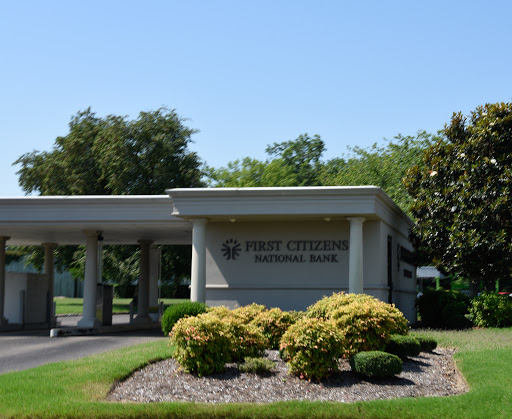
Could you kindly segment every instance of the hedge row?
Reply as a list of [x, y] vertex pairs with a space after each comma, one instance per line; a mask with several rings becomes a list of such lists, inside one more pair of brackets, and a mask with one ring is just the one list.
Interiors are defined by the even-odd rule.
[[387, 304], [367, 295], [360, 295], [340, 293], [324, 298], [308, 308], [305, 313], [284, 312], [277, 308], [268, 310], [263, 306], [255, 304], [231, 310], [224, 307], [215, 307], [194, 317], [184, 317], [176, 322], [170, 334], [171, 343], [177, 348], [173, 356], [185, 370], [203, 375], [223, 370], [225, 362], [238, 362], [247, 357], [257, 357], [266, 348], [279, 348], [282, 356], [288, 363], [291, 372], [303, 378], [319, 380], [338, 370], [338, 360], [342, 357], [349, 357], [359, 352], [381, 350], [385, 349], [394, 334], [407, 334], [408, 330], [407, 321], [401, 312], [392, 305]]
[[454, 329], [459, 329], [471, 327], [473, 325], [479, 327], [507, 327], [512, 326], [512, 298], [493, 292], [486, 292], [472, 299], [468, 296], [456, 291], [448, 291], [442, 290], [428, 290], [418, 298], [417, 305], [420, 317], [425, 326], [433, 328]]

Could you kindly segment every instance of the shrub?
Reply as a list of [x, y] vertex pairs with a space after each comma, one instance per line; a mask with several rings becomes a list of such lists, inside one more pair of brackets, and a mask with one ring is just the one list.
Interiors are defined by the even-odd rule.
[[221, 319], [228, 317], [233, 316], [233, 311], [228, 308], [224, 306], [213, 306], [215, 307], [210, 307], [207, 309], [207, 313], [214, 315]]
[[309, 380], [315, 379], [319, 380], [327, 376], [338, 369], [338, 361], [344, 351], [344, 340], [333, 321], [311, 318], [303, 318], [293, 325], [289, 327], [281, 339], [280, 348], [285, 358], [288, 362], [290, 372], [300, 376]]
[[265, 306], [254, 303], [237, 308], [232, 311], [236, 316], [240, 317], [245, 324], [249, 324], [251, 322], [259, 315], [267, 310]]
[[275, 363], [269, 359], [260, 357], [247, 357], [244, 359], [244, 363], [238, 365], [239, 370], [246, 373], [254, 373], [260, 375], [267, 375], [271, 373], [273, 368], [275, 367]]
[[236, 362], [243, 360], [246, 357], [259, 357], [268, 346], [268, 342], [267, 340], [259, 328], [252, 324], [246, 324], [236, 315], [232, 314], [219, 319], [227, 326], [231, 349], [231, 361]]
[[305, 317], [306, 313], [305, 311], [300, 311], [290, 310], [286, 312], [291, 316], [292, 322], [292, 324], [296, 323], [298, 321], [304, 317]]
[[427, 290], [423, 295], [418, 298], [417, 303], [418, 310], [422, 320], [426, 326], [435, 328], [458, 329], [470, 327], [471, 323], [465, 316], [468, 312], [470, 300], [468, 296], [456, 291], [434, 290]]
[[347, 294], [343, 292], [338, 293], [334, 293], [329, 297], [325, 296], [314, 304], [308, 307], [305, 316], [311, 318], [331, 318], [333, 313], [338, 309], [354, 302], [360, 302], [374, 299], [374, 297], [364, 294]]
[[403, 364], [401, 360], [398, 356], [389, 353], [378, 351], [371, 351], [367, 352], [359, 352], [350, 358], [350, 364], [352, 371], [364, 375], [368, 377], [381, 378], [389, 377], [400, 374], [402, 372]]
[[294, 323], [294, 317], [286, 311], [283, 311], [278, 308], [272, 308], [272, 309], [264, 311], [258, 314], [251, 323], [260, 329], [265, 337], [268, 341], [269, 348], [274, 349], [278, 349], [281, 338], [288, 328], [290, 326]]
[[170, 343], [175, 346], [175, 351], [173, 357], [186, 372], [195, 372], [201, 376], [223, 371], [225, 363], [231, 361], [231, 353], [232, 345], [230, 340], [229, 329], [227, 325], [218, 317], [209, 313], [205, 313], [194, 317], [185, 317], [179, 320], [174, 326], [170, 334]]
[[506, 327], [512, 325], [512, 298], [493, 292], [487, 292], [473, 299], [469, 309], [474, 325], [480, 327]]
[[337, 308], [331, 315], [338, 328], [344, 336], [346, 341], [344, 356], [348, 357], [360, 351], [366, 351], [383, 350], [388, 342], [392, 334], [405, 334], [408, 330], [408, 322], [402, 313], [392, 305], [380, 301], [372, 297], [358, 300], [354, 300], [352, 303]]
[[195, 316], [201, 313], [207, 312], [207, 307], [204, 303], [196, 302], [185, 302], [169, 306], [165, 311], [162, 317], [161, 322], [161, 327], [163, 332], [165, 336], [168, 336], [176, 322], [182, 318], [186, 316]]
[[434, 350], [437, 346], [437, 342], [434, 338], [426, 336], [418, 335], [411, 335], [419, 342], [420, 346], [420, 351], [423, 352], [430, 352]]
[[386, 344], [385, 352], [396, 355], [401, 358], [404, 358], [408, 356], [418, 356], [421, 350], [421, 346], [419, 342], [415, 337], [408, 335], [392, 335], [387, 345]]

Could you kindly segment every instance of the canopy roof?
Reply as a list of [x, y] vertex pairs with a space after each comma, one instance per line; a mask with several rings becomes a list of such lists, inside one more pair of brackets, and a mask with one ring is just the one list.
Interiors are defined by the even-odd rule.
[[32, 197], [0, 198], [0, 236], [11, 237], [7, 244], [34, 245], [50, 242], [66, 245], [85, 243], [87, 230], [101, 231], [105, 244], [136, 244], [138, 240], [153, 240], [155, 244], [192, 244], [192, 220], [200, 218], [213, 222], [271, 221], [289, 221], [319, 219], [341, 220], [355, 216], [362, 216], [369, 220], [380, 219], [405, 232], [414, 225], [406, 215], [380, 188], [372, 186], [357, 187], [298, 187], [264, 188], [207, 188], [173, 189], [166, 191], [169, 195], [133, 196], [43, 196]]
[[214, 221], [249, 221], [270, 219], [275, 220], [294, 220], [317, 219], [344, 220], [350, 217], [364, 217], [369, 220], [380, 219], [396, 227], [408, 230], [414, 226], [413, 222], [379, 187], [371, 186], [335, 186], [331, 187], [276, 187], [254, 188], [212, 188], [172, 189], [165, 191], [173, 198], [173, 215], [184, 218], [193, 219], [202, 218]]
[[46, 196], [11, 198], [0, 198], [0, 235], [10, 237], [8, 244], [30, 245], [51, 242], [66, 245], [85, 244], [86, 238], [83, 232], [87, 230], [101, 231], [105, 244], [136, 244], [140, 239], [152, 240], [157, 244], [191, 244], [191, 223], [171, 215], [172, 202], [168, 194], [160, 196]]

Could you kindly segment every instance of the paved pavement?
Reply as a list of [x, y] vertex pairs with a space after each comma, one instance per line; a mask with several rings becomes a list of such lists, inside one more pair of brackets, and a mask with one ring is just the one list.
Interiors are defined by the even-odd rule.
[[[19, 371], [50, 363], [81, 358], [87, 356], [123, 347], [160, 339], [165, 339], [159, 329], [114, 333], [91, 336], [79, 336], [57, 337], [49, 338], [49, 329], [30, 331], [16, 331], [0, 333], [0, 374], [12, 371]], [[71, 317], [67, 318], [59, 317], [63, 326], [75, 326], [77, 321], [81, 317]], [[114, 315], [113, 324], [119, 324], [125, 319]]]

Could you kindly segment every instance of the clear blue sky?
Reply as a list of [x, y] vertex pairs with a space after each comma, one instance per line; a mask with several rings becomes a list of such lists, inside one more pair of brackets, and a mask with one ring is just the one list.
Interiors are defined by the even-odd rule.
[[0, 196], [22, 196], [12, 162], [31, 150], [51, 150], [56, 136], [67, 134], [70, 117], [89, 106], [100, 116], [110, 114], [136, 116], [140, 110], [154, 110], [164, 105], [189, 119], [188, 126], [199, 129], [192, 147], [210, 166], [219, 167], [230, 161], [247, 156], [264, 159], [267, 144], [295, 139], [300, 133], [319, 134], [327, 145], [326, 159], [343, 155], [351, 145], [367, 146], [398, 134], [411, 135], [422, 129], [435, 133], [449, 121], [453, 112], [462, 111], [465, 115], [482, 103], [512, 100], [512, 1], [337, 1], [333, 0], [181, 1], [93, 1], [16, 1], [0, 0]]

